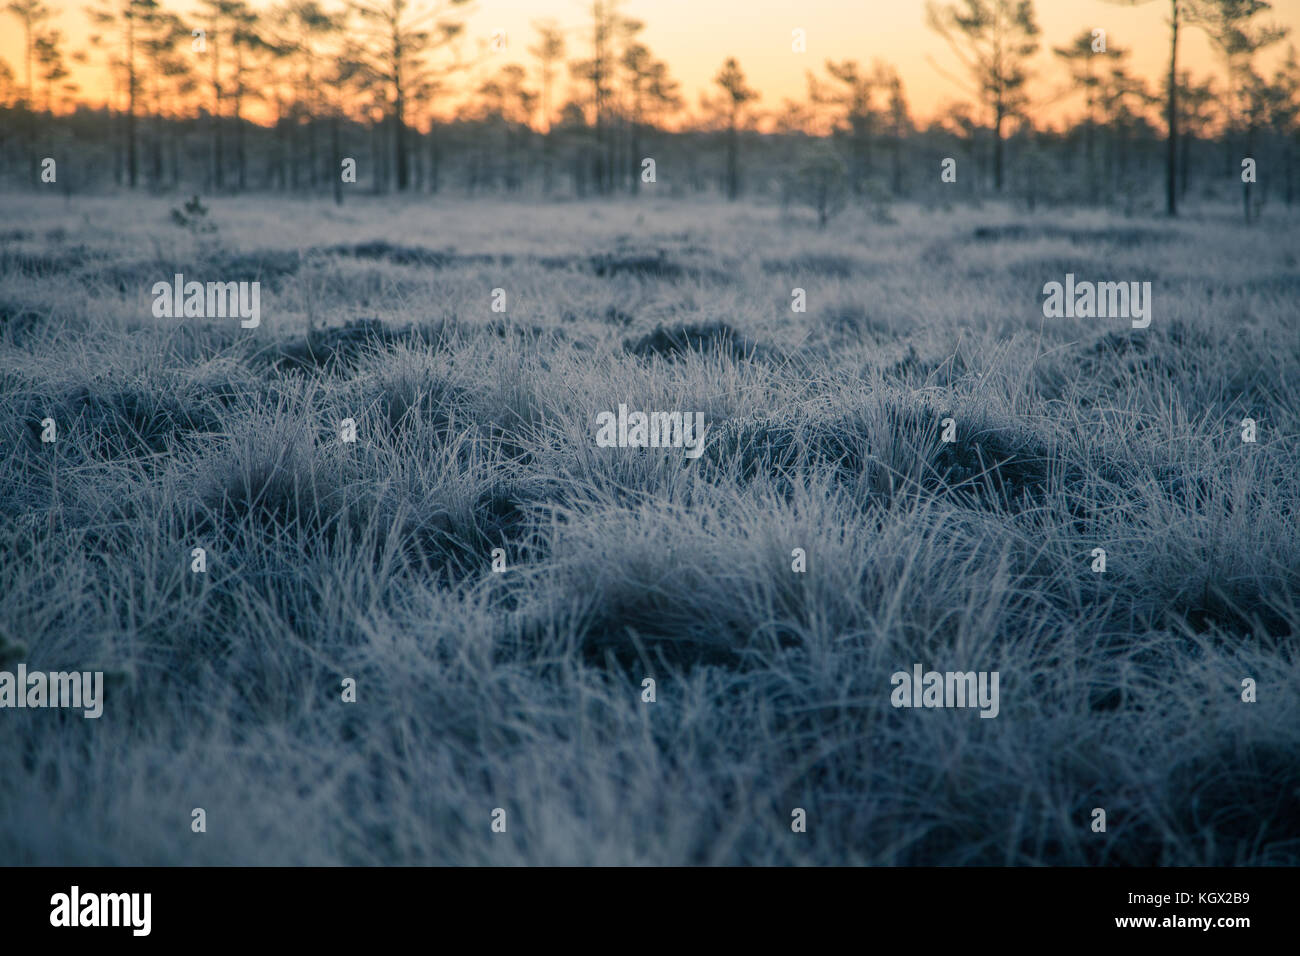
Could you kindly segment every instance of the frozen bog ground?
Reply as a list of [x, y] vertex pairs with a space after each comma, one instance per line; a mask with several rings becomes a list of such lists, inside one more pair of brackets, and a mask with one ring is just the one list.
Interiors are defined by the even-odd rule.
[[[106, 671], [104, 715], [32, 708], [0, 712], [0, 861], [21, 863], [1290, 864], [1300, 863], [1300, 511], [1300, 229], [1280, 211], [1247, 228], [1229, 206], [1171, 223], [1101, 213], [897, 207], [892, 224], [849, 212], [819, 232], [807, 216], [760, 204], [310, 202], [214, 199], [195, 217], [178, 200], [5, 198], [0, 205], [0, 647], [6, 669]], [[1152, 320], [1043, 318], [1043, 286], [1070, 273], [1080, 280], [1152, 282]], [[151, 288], [181, 272], [188, 281], [260, 281], [260, 327], [229, 318], [154, 318]], [[891, 674], [923, 669], [1000, 673], [999, 712], [893, 707]], [[704, 413], [704, 451], [597, 447], [596, 417], [619, 408]], [[40, 442], [44, 419], [57, 423], [57, 442]]]

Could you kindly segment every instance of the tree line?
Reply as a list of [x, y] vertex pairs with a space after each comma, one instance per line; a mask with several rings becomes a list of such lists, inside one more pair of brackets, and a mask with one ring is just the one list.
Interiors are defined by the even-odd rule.
[[[1226, 182], [1244, 157], [1268, 166], [1288, 205], [1295, 199], [1294, 156], [1300, 141], [1300, 68], [1293, 46], [1270, 77], [1259, 70], [1259, 53], [1286, 38], [1263, 0], [1115, 0], [1119, 3], [1161, 2], [1168, 7], [1169, 68], [1156, 86], [1131, 72], [1130, 49], [1091, 27], [1050, 50], [1064, 82], [1034, 76], [1030, 64], [1044, 43], [1031, 0], [956, 0], [926, 4], [926, 24], [948, 45], [948, 62], [934, 64], [968, 95], [922, 129], [913, 121], [899, 72], [883, 59], [827, 61], [807, 73], [807, 96], [765, 110], [738, 59], [723, 57], [710, 89], [689, 107], [669, 69], [644, 43], [644, 23], [624, 14], [622, 0], [591, 0], [583, 21], [567, 29], [552, 20], [535, 20], [521, 60], [503, 35], [471, 42], [464, 28], [474, 0], [289, 0], [257, 12], [243, 0], [198, 0], [195, 13], [182, 17], [155, 0], [97, 0], [87, 10], [94, 29], [87, 49], [71, 51], [44, 0], [9, 0], [4, 11], [22, 32], [23, 58], [14, 68], [0, 60], [0, 173], [10, 185], [39, 182], [39, 160], [58, 153], [75, 165], [78, 184], [107, 181], [122, 187], [223, 193], [262, 189], [343, 197], [346, 161], [354, 162], [361, 186], [377, 193], [435, 193], [453, 185], [465, 190], [595, 195], [636, 194], [667, 167], [666, 183], [675, 194], [714, 190], [733, 200], [745, 192], [774, 192], [815, 205], [823, 222], [840, 205], [933, 191], [942, 158], [958, 158], [962, 195], [1009, 194], [1034, 202], [1064, 199], [1133, 204], [1144, 200], [1163, 165], [1164, 206], [1171, 215], [1188, 196], [1196, 168], [1207, 182]], [[1216, 74], [1196, 78], [1178, 65], [1179, 41], [1190, 28], [1204, 32], [1219, 57]], [[90, 107], [74, 82], [69, 63], [101, 67], [109, 78], [105, 107]], [[1070, 99], [1082, 106], [1071, 121], [1054, 125], [1035, 120]], [[1243, 182], [1247, 218], [1265, 195]]]

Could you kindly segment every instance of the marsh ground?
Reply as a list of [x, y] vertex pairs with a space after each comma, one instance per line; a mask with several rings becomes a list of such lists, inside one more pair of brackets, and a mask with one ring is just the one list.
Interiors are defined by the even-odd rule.
[[[204, 232], [172, 221], [173, 200], [5, 198], [0, 243], [0, 657], [41, 670], [106, 670], [110, 681], [102, 719], [49, 710], [0, 712], [0, 860], [21, 863], [284, 863], [1259, 864], [1300, 862], [1300, 453], [1300, 230], [1280, 212], [1247, 229], [1227, 206], [1171, 223], [1086, 211], [897, 207], [892, 223], [849, 212], [823, 230], [772, 205], [691, 203], [363, 202], [342, 206], [268, 199], [211, 200]], [[1153, 281], [1153, 322], [1142, 331], [1122, 319], [1043, 319], [1041, 287], [1070, 273], [1088, 280]], [[1000, 672], [1000, 714], [892, 708], [890, 675], [920, 662], [926, 669]], [[178, 272], [197, 280], [261, 282], [261, 323], [152, 317], [150, 287]], [[618, 407], [705, 413], [706, 452], [595, 447], [595, 415]], [[190, 572], [192, 548], [206, 548], [207, 573]], [[58, 442], [39, 442], [42, 419], [57, 421]], [[356, 444], [338, 441], [343, 418], [357, 422]], [[192, 808], [206, 809], [207, 833], [191, 833]], [[356, 678], [357, 702], [341, 702], [342, 678]], [[807, 810], [807, 833], [790, 831], [794, 807]], [[1244, 417], [1258, 422], [1258, 441], [1242, 443]], [[1089, 829], [1095, 807], [1107, 810], [1107, 832]], [[507, 833], [489, 829], [496, 807], [507, 810]], [[792, 289], [806, 290], [807, 312], [791, 312]], [[643, 678], [656, 679], [656, 703], [641, 702]], [[1258, 702], [1242, 702], [1242, 679], [1256, 681]]]

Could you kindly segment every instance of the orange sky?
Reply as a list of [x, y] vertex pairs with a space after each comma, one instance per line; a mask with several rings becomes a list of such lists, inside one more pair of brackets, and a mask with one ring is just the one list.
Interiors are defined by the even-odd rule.
[[[970, 98], [938, 69], [959, 75], [960, 67], [942, 39], [924, 26], [924, 0], [626, 0], [623, 12], [646, 23], [642, 38], [657, 57], [666, 61], [693, 109], [726, 56], [737, 56], [752, 86], [761, 92], [760, 108], [779, 109], [783, 97], [802, 99], [806, 92], [805, 71], [820, 68], [826, 59], [888, 60], [901, 72], [914, 117], [923, 121], [934, 115], [946, 101]], [[1131, 48], [1132, 70], [1152, 82], [1164, 72], [1167, 55], [1166, 3], [1160, 0], [1135, 8], [1097, 0], [1039, 0], [1035, 5], [1043, 45], [1035, 61], [1040, 77], [1030, 88], [1035, 99], [1044, 100], [1064, 84], [1064, 73], [1050, 53], [1051, 45], [1064, 45], [1083, 28], [1104, 28], [1110, 44]], [[533, 67], [525, 49], [536, 40], [529, 23], [540, 18], [553, 19], [566, 29], [570, 58], [585, 54], [588, 44], [583, 0], [478, 0], [467, 20], [469, 44], [484, 41], [498, 28], [506, 30], [507, 50], [495, 55], [502, 62], [518, 61]], [[73, 48], [83, 47], [90, 31], [82, 0], [48, 0]], [[1199, 74], [1222, 72], [1200, 30], [1185, 30], [1180, 48], [1181, 65]], [[0, 17], [0, 53], [22, 82], [22, 33], [17, 21], [7, 14]], [[105, 72], [96, 53], [91, 66], [73, 66], [75, 79], [96, 103], [104, 99]], [[1276, 0], [1266, 18], [1291, 27], [1291, 40], [1300, 45], [1300, 0]], [[791, 31], [797, 27], [806, 30], [808, 50], [802, 54], [791, 52]], [[1034, 111], [1040, 122], [1060, 116], [1061, 104]], [[1260, 60], [1270, 70], [1285, 48], [1285, 41]], [[192, 8], [189, 0], [163, 0], [164, 5], [181, 13]], [[265, 0], [249, 0], [259, 11], [272, 5]]]

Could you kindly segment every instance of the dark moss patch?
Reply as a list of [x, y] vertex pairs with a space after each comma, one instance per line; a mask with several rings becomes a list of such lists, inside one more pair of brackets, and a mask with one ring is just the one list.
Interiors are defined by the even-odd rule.
[[996, 226], [978, 226], [973, 230], [972, 237], [980, 241], [1002, 241], [1006, 240], [1021, 241], [1029, 238], [1035, 234], [1027, 226], [1020, 224], [1011, 224]]
[[415, 382], [405, 378], [381, 383], [378, 399], [379, 413], [390, 434], [395, 435], [405, 432], [418, 422], [431, 426], [435, 435], [443, 439], [449, 436], [459, 408], [467, 396], [466, 390], [440, 377]]
[[66, 418], [80, 423], [78, 430], [86, 436], [80, 441], [93, 455], [106, 458], [131, 457], [168, 452], [178, 440], [196, 434], [207, 435], [221, 431], [221, 422], [215, 411], [201, 402], [186, 401], [174, 392], [142, 389], [117, 389], [100, 392], [82, 385], [66, 398], [64, 406]]
[[1085, 355], [1094, 358], [1126, 356], [1132, 354], [1144, 355], [1149, 352], [1151, 336], [1134, 334], [1127, 332], [1108, 332], [1085, 349]]
[[931, 466], [934, 487], [945, 487], [968, 491], [981, 498], [992, 498], [992, 503], [1012, 512], [1028, 507], [1047, 493], [1054, 465], [1064, 475], [1066, 470], [1062, 464], [1055, 462], [1047, 450], [1030, 437], [1000, 430], [985, 430], [964, 436], [959, 423], [957, 441], [938, 444]]
[[1136, 356], [1148, 356], [1162, 351], [1171, 354], [1177, 350], [1197, 352], [1211, 350], [1217, 347], [1213, 338], [1204, 331], [1184, 321], [1175, 319], [1168, 323], [1146, 330], [1129, 330], [1108, 332], [1084, 349], [1084, 355], [1090, 359], [1107, 359]]
[[589, 259], [590, 266], [596, 276], [606, 278], [626, 275], [646, 279], [675, 280], [687, 276], [687, 269], [682, 265], [668, 258], [665, 252], [661, 250], [653, 254], [621, 253], [595, 255]]
[[[1103, 245], [1127, 249], [1132, 249], [1142, 246], [1169, 242], [1176, 238], [1174, 234], [1165, 230], [1147, 229], [1132, 227], [1128, 228], [1096, 229], [1062, 229], [1058, 231], [1061, 236], [1078, 245]], [[1056, 235], [1056, 231], [1049, 229], [1048, 236]]]
[[475, 531], [482, 542], [495, 546], [505, 547], [507, 551], [524, 543], [526, 536], [532, 547], [541, 546], [541, 537], [525, 535], [530, 526], [532, 510], [537, 504], [552, 500], [552, 496], [533, 488], [527, 488], [516, 483], [504, 482], [496, 484], [479, 496], [475, 506], [476, 524]]
[[[79, 385], [58, 396], [26, 395], [21, 416], [25, 426], [26, 448], [38, 455], [56, 454], [62, 460], [114, 460], [147, 458], [171, 452], [179, 442], [219, 432], [223, 426], [217, 410], [200, 396], [179, 393], [167, 388]], [[41, 445], [42, 419], [53, 418], [59, 431], [57, 445]]]
[[[1207, 399], [1221, 406], [1225, 415], [1250, 412], [1257, 418], [1272, 408], [1277, 398], [1270, 371], [1242, 358], [1243, 343], [1220, 338], [1187, 322], [1176, 320], [1145, 330], [1116, 330], [1075, 351], [1067, 367], [1057, 366], [1056, 382], [1048, 385], [1049, 392], [1059, 392], [1061, 382], [1076, 380], [1089, 386], [1076, 398], [1084, 406], [1099, 398], [1109, 403], [1108, 393], [1156, 382], [1168, 382], [1192, 401], [1202, 405]], [[1227, 365], [1226, 373], [1215, 378], [1213, 391], [1206, 393], [1203, 379], [1208, 356]], [[1102, 387], [1098, 396], [1096, 386]]]
[[867, 271], [867, 265], [853, 257], [823, 253], [807, 253], [787, 258], [776, 258], [763, 260], [762, 267], [764, 272], [770, 274], [783, 274], [810, 275], [833, 278], [847, 278], [864, 275]]
[[779, 478], [801, 471], [829, 467], [844, 473], [862, 474], [867, 467], [868, 437], [858, 422], [843, 416], [822, 421], [766, 419], [745, 421], [733, 420], [722, 423], [713, 428], [701, 459], [707, 469], [726, 471], [736, 468], [742, 480], [749, 481], [761, 475]]
[[[284, 447], [242, 466], [235, 461], [214, 461], [208, 471], [206, 483], [198, 497], [206, 510], [192, 519], [201, 530], [211, 530], [233, 539], [245, 532], [263, 536], [262, 543], [276, 543], [285, 533], [308, 534], [332, 538], [341, 523], [349, 517], [339, 494], [340, 477], [329, 471], [313, 472], [311, 465], [293, 447]], [[359, 527], [368, 510], [361, 501], [354, 500], [347, 502]]]
[[321, 250], [329, 254], [376, 261], [384, 261], [399, 265], [410, 266], [420, 266], [440, 269], [448, 267], [456, 261], [456, 257], [453, 253], [412, 246], [403, 246], [379, 240], [349, 245], [339, 245]]
[[631, 325], [635, 320], [635, 316], [613, 305], [607, 307], [603, 314], [595, 313], [581, 313], [573, 309], [567, 309], [559, 316], [564, 323], [575, 323], [583, 319], [601, 321], [613, 325], [624, 327]]
[[283, 278], [297, 273], [302, 263], [301, 255], [296, 251], [263, 250], [249, 253], [228, 253], [212, 258], [206, 267], [217, 275], [212, 281], [257, 281], [275, 285]]
[[459, 254], [452, 250], [436, 250], [425, 247], [400, 245], [381, 240], [375, 240], [357, 244], [328, 247], [316, 251], [326, 254], [372, 261], [380, 261], [402, 266], [414, 266], [441, 270], [455, 266], [461, 267], [497, 264], [510, 265], [514, 257], [479, 254]]
[[1032, 505], [1048, 491], [1055, 471], [1066, 477], [1072, 472], [1031, 437], [1012, 432], [992, 430], [963, 434], [959, 423], [957, 441], [942, 443], [928, 413], [896, 408], [890, 434], [912, 435], [918, 444], [914, 463], [898, 462], [903, 474], [891, 476], [880, 470], [879, 459], [885, 450], [873, 447], [871, 424], [855, 411], [823, 419], [773, 419], [725, 422], [713, 427], [700, 460], [709, 474], [737, 474], [740, 480], [749, 481], [760, 475], [782, 480], [809, 470], [829, 470], [845, 480], [869, 477], [886, 487], [912, 474], [917, 490], [962, 496], [980, 504], [1014, 513]]
[[669, 327], [659, 326], [654, 331], [637, 339], [624, 341], [624, 350], [630, 354], [643, 358], [657, 355], [663, 358], [679, 358], [690, 352], [707, 353], [715, 351], [729, 355], [735, 360], [765, 356], [767, 350], [753, 342], [722, 321], [707, 323], [686, 324]]
[[92, 265], [86, 275], [112, 285], [124, 294], [151, 295], [152, 285], [157, 282], [172, 283], [176, 274], [184, 275], [184, 282], [257, 282], [273, 289], [278, 288], [285, 277], [295, 274], [301, 266], [301, 255], [296, 251], [264, 250], [246, 253], [220, 252], [187, 262], [172, 259], [160, 260], [142, 260], [124, 263]]
[[543, 327], [539, 325], [520, 323], [503, 320], [494, 320], [479, 327], [485, 333], [499, 339], [518, 338], [531, 343], [549, 342], [562, 342], [567, 340], [568, 334], [564, 329]]
[[310, 330], [304, 339], [280, 344], [273, 355], [281, 367], [316, 370], [336, 365], [352, 365], [369, 349], [381, 348], [396, 341], [399, 337], [394, 330], [378, 319], [366, 318], [349, 321], [341, 327]]
[[972, 232], [972, 239], [982, 242], [1012, 241], [1019, 242], [1046, 239], [1064, 239], [1077, 245], [1096, 246], [1102, 245], [1130, 249], [1145, 245], [1170, 241], [1175, 237], [1169, 231], [1131, 227], [1104, 229], [1071, 228], [1051, 225], [1031, 225], [1019, 223], [978, 226]]
[[670, 671], [677, 669], [689, 670], [701, 666], [723, 666], [734, 669], [742, 663], [742, 657], [728, 635], [710, 635], [692, 634], [684, 621], [674, 623], [672, 611], [665, 600], [644, 593], [630, 594], [608, 606], [597, 620], [591, 621], [580, 635], [583, 659], [594, 667], [612, 662], [622, 671], [639, 673], [638, 667], [647, 665]]
[[347, 322], [343, 326], [312, 330], [304, 339], [281, 343], [268, 353], [270, 360], [284, 368], [316, 371], [334, 368], [352, 368], [366, 354], [402, 342], [440, 347], [455, 330], [450, 323], [432, 322], [427, 324], [392, 326], [376, 318], [363, 318]]
[[249, 355], [256, 349], [250, 338], [237, 322], [179, 322], [164, 328], [167, 346], [178, 356], [187, 361], [200, 363], [208, 361], [229, 352], [241, 355]]
[[436, 509], [407, 521], [405, 536], [409, 544], [408, 557], [445, 586], [450, 586], [461, 580], [490, 572], [492, 549], [501, 548], [506, 552], [507, 568], [524, 549], [533, 555], [544, 554], [547, 548], [547, 537], [533, 525], [532, 510], [536, 505], [553, 499], [548, 492], [513, 482], [495, 482], [477, 496], [469, 525], [455, 525], [446, 513]]

